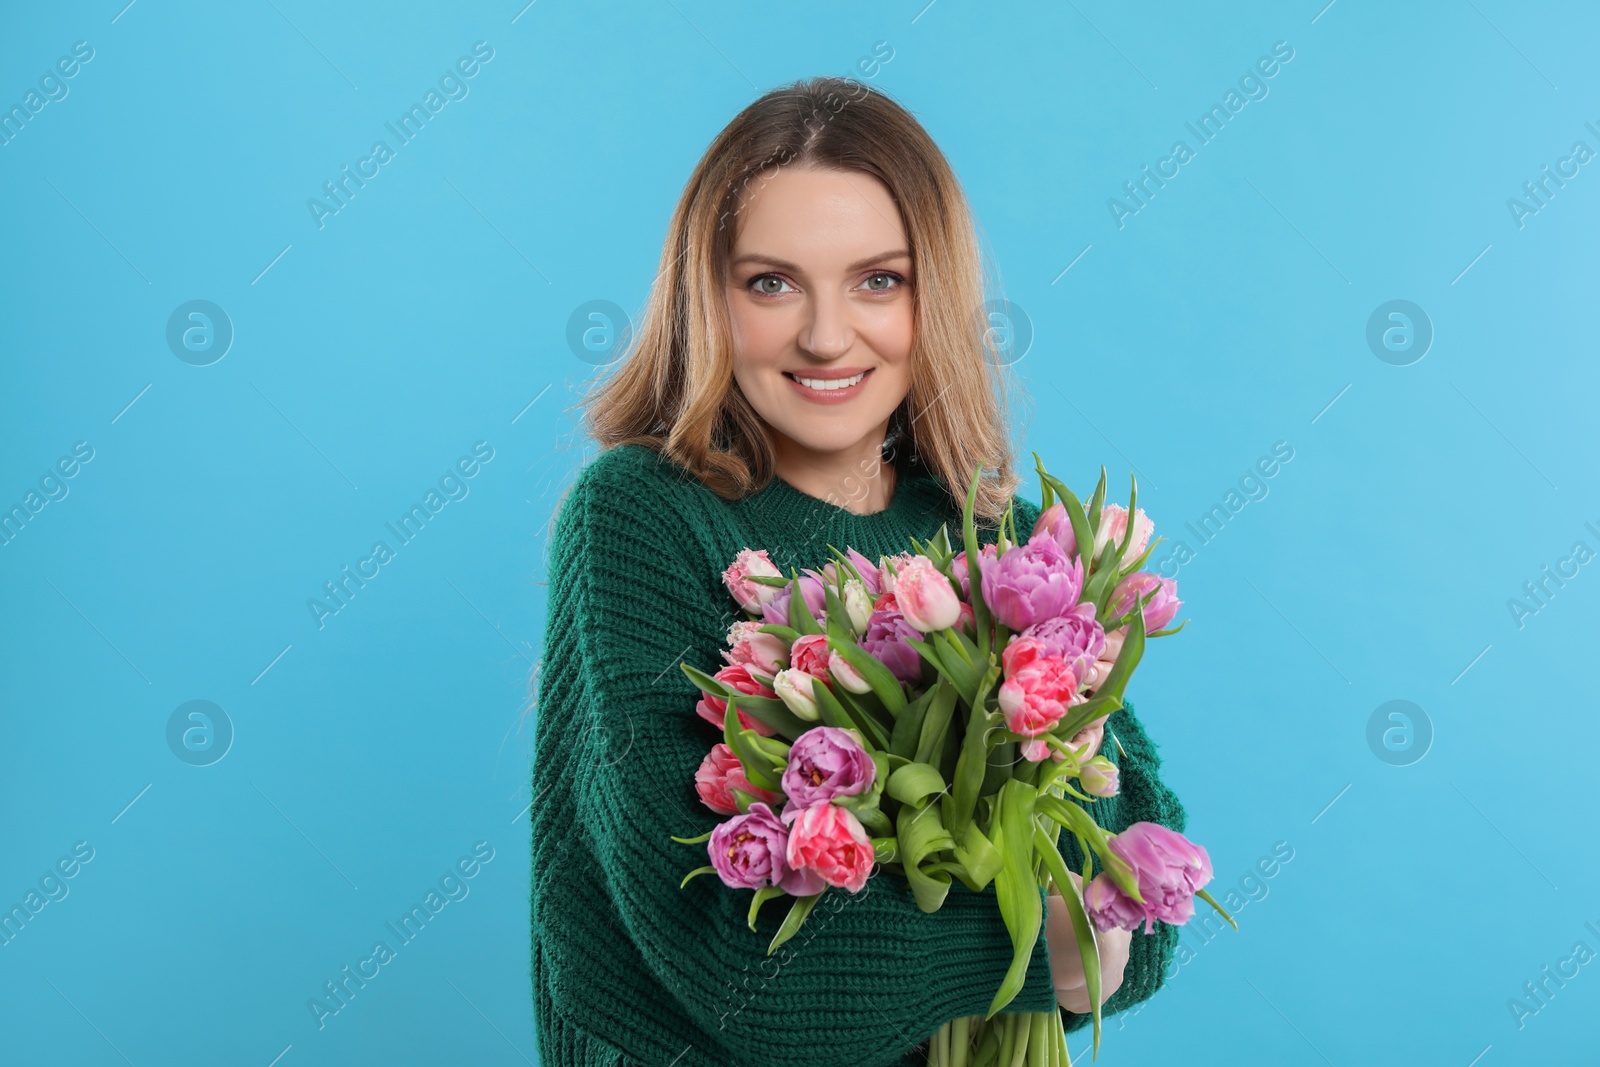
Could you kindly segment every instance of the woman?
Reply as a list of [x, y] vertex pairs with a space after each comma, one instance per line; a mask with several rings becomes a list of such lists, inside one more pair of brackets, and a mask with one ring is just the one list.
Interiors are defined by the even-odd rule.
[[[858, 82], [824, 77], [772, 92], [749, 106], [720, 133], [694, 171], [672, 219], [659, 277], [630, 358], [586, 403], [589, 429], [604, 451], [582, 470], [555, 517], [534, 752], [532, 967], [540, 1059], [547, 1065], [787, 1066], [799, 1061], [860, 1067], [923, 1062], [920, 1043], [950, 1018], [985, 1013], [1013, 954], [992, 890], [977, 895], [956, 881], [940, 911], [922, 914], [908, 888], [883, 876], [856, 895], [833, 889], [781, 952], [765, 955], [784, 906], [772, 901], [753, 934], [746, 924], [750, 898], [706, 877], [678, 883], [705, 855], [669, 838], [701, 835], [722, 819], [697, 798], [693, 775], [720, 732], [695, 712], [699, 694], [678, 664], [718, 670], [729, 625], [742, 617], [720, 577], [740, 547], [763, 547], [783, 573], [824, 564], [831, 544], [878, 560], [945, 526], [958, 535], [970, 471], [985, 465], [976, 508], [986, 544], [1017, 485], [998, 378], [1003, 373], [979, 313], [984, 293], [973, 225], [950, 167], [918, 122], [888, 98]], [[1141, 819], [1183, 829], [1183, 808], [1159, 780], [1156, 751], [1127, 707], [1073, 739], [1096, 749], [1109, 729], [1123, 791], [1088, 808], [1112, 832]], [[1007, 1011], [1062, 1011], [1069, 1030], [1089, 1022], [1083, 977], [1065, 905], [1054, 897], [1023, 988]], [[1177, 930], [1160, 923], [1151, 935], [1116, 930], [1100, 935], [1106, 1013], [1146, 999], [1160, 986]], [[1018, 530], [1031, 530], [1039, 506], [1016, 498]], [[1075, 843], [1061, 835], [1069, 866], [1082, 866]]]

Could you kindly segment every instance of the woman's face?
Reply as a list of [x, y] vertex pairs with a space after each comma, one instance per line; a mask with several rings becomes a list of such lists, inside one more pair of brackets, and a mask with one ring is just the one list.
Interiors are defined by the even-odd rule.
[[[726, 292], [734, 346], [734, 378], [745, 396], [774, 433], [774, 447], [782, 460], [810, 466], [829, 466], [838, 457], [854, 463], [876, 457], [892, 414], [909, 391], [913, 322], [912, 260], [897, 206], [881, 181], [861, 173], [811, 167], [788, 167], [753, 182], [739, 213]], [[820, 389], [865, 374], [858, 384], [835, 392]]]

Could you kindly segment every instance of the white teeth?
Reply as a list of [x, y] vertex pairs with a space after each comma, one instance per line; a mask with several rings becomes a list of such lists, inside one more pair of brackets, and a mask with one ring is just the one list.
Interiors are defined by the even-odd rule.
[[809, 387], [821, 391], [830, 391], [851, 386], [862, 380], [866, 372], [847, 379], [833, 379], [827, 380], [809, 379], [796, 376], [796, 380]]

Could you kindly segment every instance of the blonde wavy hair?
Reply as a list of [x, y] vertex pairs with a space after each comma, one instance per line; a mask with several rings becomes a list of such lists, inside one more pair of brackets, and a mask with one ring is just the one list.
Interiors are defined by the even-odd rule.
[[613, 376], [597, 382], [581, 401], [587, 433], [604, 450], [629, 442], [649, 446], [683, 466], [724, 499], [736, 499], [763, 488], [775, 474], [775, 456], [764, 424], [733, 378], [734, 350], [724, 290], [743, 190], [778, 167], [817, 166], [861, 173], [882, 181], [899, 206], [913, 259], [914, 324], [908, 395], [891, 417], [887, 441], [910, 450], [963, 507], [973, 472], [982, 466], [974, 516], [983, 525], [997, 524], [1018, 484], [1008, 426], [1008, 398], [1016, 390], [1012, 372], [996, 346], [985, 309], [985, 263], [964, 194], [945, 157], [917, 119], [887, 95], [855, 79], [819, 76], [772, 90], [746, 107], [716, 137], [695, 167], [673, 213], [648, 304]]

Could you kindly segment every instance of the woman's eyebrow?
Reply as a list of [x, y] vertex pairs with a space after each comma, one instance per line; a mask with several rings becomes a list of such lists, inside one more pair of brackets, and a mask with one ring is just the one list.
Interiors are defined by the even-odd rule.
[[[780, 258], [760, 253], [747, 253], [732, 260], [730, 266], [736, 266], [748, 262], [759, 262], [796, 273], [804, 273], [798, 265]], [[846, 266], [846, 273], [853, 272], [872, 264], [888, 260], [911, 258], [908, 250], [900, 249], [881, 253], [861, 259]]]

